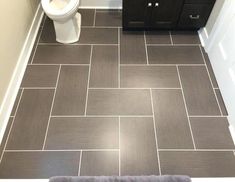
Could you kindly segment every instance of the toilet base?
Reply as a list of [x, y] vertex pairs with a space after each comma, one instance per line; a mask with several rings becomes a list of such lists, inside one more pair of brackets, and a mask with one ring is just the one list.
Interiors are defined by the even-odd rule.
[[56, 41], [60, 43], [67, 44], [76, 42], [79, 40], [81, 29], [81, 15], [80, 13], [76, 13], [76, 15], [71, 19], [65, 22], [62, 22], [54, 21], [54, 24], [56, 36]]

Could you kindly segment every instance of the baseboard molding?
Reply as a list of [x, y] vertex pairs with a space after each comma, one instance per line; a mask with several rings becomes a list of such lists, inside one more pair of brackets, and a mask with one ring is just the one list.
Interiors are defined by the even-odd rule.
[[122, 9], [122, 6], [80, 6], [79, 9], [102, 9], [100, 10], [105, 9], [105, 10], [112, 9], [118, 9], [118, 10]]
[[10, 83], [8, 87], [4, 98], [0, 109], [0, 120], [2, 124], [1, 123], [0, 130], [0, 143], [1, 143], [6, 129], [11, 112], [12, 108], [13, 108], [14, 104], [21, 82], [23, 78], [24, 73], [27, 66], [28, 61], [35, 42], [40, 25], [43, 18], [43, 13], [40, 3], [36, 12], [27, 36], [17, 62], [17, 64], [13, 73]]
[[201, 43], [204, 48], [205, 46], [205, 44], [206, 46], [209, 38], [208, 33], [205, 27], [203, 28], [201, 28], [198, 32]]
[[235, 146], [235, 128], [231, 125], [230, 124], [229, 128], [232, 139], [234, 143]]

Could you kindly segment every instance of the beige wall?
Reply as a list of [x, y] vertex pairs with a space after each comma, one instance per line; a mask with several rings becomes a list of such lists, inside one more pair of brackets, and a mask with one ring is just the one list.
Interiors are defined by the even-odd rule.
[[224, 2], [226, 1], [224, 0], [217, 0], [215, 4], [212, 12], [210, 16], [206, 26], [206, 31], [207, 29], [208, 34], [210, 34], [212, 30], [218, 16], [222, 7]]
[[32, 21], [38, 5], [39, 0], [17, 0], [13, 1], [5, 0], [0, 0], [0, 58], [0, 107], [1, 105], [7, 89], [15, 67], [23, 45], [30, 27]]

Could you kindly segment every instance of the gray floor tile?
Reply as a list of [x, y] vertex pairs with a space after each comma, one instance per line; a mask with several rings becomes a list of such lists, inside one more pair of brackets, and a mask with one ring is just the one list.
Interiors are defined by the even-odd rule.
[[171, 44], [171, 41], [169, 31], [147, 31], [145, 32], [146, 36], [146, 43], [149, 44]]
[[61, 149], [115, 149], [119, 147], [118, 142], [118, 118], [113, 118], [109, 117], [101, 118], [91, 117], [87, 118], [83, 117], [77, 118], [66, 118], [51, 118], [46, 145], [45, 149], [54, 149], [52, 150]]
[[121, 118], [120, 123], [120, 139], [121, 161], [121, 175], [159, 175], [157, 154], [155, 137], [154, 132], [153, 118]]
[[[82, 155], [82, 162], [80, 175], [83, 176], [118, 176], [119, 174], [119, 152], [113, 151], [105, 151], [100, 152], [83, 152]], [[94, 166], [94, 162], [95, 160], [95, 164]]]
[[122, 66], [120, 71], [121, 79], [121, 87], [126, 87], [133, 88], [131, 87], [140, 88], [150, 88], [148, 87], [155, 88], [180, 88], [180, 85], [176, 67], [174, 66], [169, 66], [165, 67], [161, 66]]
[[117, 27], [121, 27], [122, 25], [122, 15], [121, 11], [117, 10], [101, 10], [103, 11], [96, 10], [96, 19], [95, 26], [100, 26]]
[[118, 58], [118, 46], [94, 46], [92, 56], [91, 66], [90, 79], [90, 87], [102, 88], [103, 87], [113, 88], [118, 87], [118, 65], [119, 67]]
[[10, 117], [8, 121], [7, 126], [4, 133], [0, 146], [0, 156], [1, 156], [5, 146], [8, 135], [8, 134], [10, 130], [11, 125], [14, 119], [14, 117]]
[[148, 53], [149, 63], [152, 64], [204, 64], [202, 56], [200, 50], [198, 46], [148, 46]]
[[215, 89], [216, 94], [218, 101], [219, 102], [222, 113], [224, 116], [228, 116], [228, 113], [225, 105], [224, 102], [223, 98], [219, 89]]
[[21, 84], [21, 87], [54, 87], [56, 86], [57, 76], [58, 78], [59, 64], [58, 66], [44, 65], [28, 65], [25, 73], [24, 76], [23, 80]]
[[198, 34], [198, 32], [196, 31], [173, 31], [171, 32], [173, 43], [176, 44], [200, 44], [200, 40]]
[[43, 28], [40, 38], [39, 42], [42, 43], [57, 43], [56, 40], [55, 30], [54, 28], [53, 21], [48, 18], [46, 18], [45, 23], [43, 27]]
[[45, 135], [49, 117], [54, 90], [24, 90], [22, 97], [14, 122], [8, 142], [7, 149], [18, 150], [16, 149], [25, 150], [32, 150], [36, 149], [38, 150], [42, 149]]
[[215, 95], [208, 76], [206, 69], [204, 66], [180, 66], [179, 68], [180, 78], [181, 76], [182, 85], [187, 106], [189, 115], [220, 115], [220, 111], [216, 100]]
[[87, 92], [88, 76], [88, 70], [89, 70], [88, 66], [62, 66], [61, 68], [56, 94], [53, 108], [52, 115], [83, 115], [85, 111], [86, 97]]
[[214, 73], [212, 67], [212, 65], [211, 64], [208, 56], [204, 49], [202, 48], [203, 53], [207, 67], [211, 78], [212, 83], [214, 88], [218, 88], [219, 87]]
[[47, 152], [10, 152], [5, 153], [2, 161], [0, 167], [0, 178], [5, 179], [5, 178], [12, 179], [47, 179], [53, 176], [77, 176], [78, 172], [79, 160], [80, 152]]
[[144, 33], [143, 31], [124, 31], [120, 30], [120, 60], [121, 64], [146, 64], [147, 62], [145, 46]]
[[78, 11], [81, 15], [82, 19], [81, 24], [83, 26], [93, 26], [94, 24], [95, 9], [79, 9]]
[[235, 175], [234, 170], [235, 172], [235, 160], [233, 152], [217, 152], [211, 151], [213, 152], [160, 152], [160, 157], [162, 174], [181, 175], [188, 175], [191, 177], [234, 177]]
[[153, 98], [154, 109], [157, 132], [158, 144], [159, 148], [164, 149], [193, 149], [193, 144], [192, 137], [190, 131], [188, 120], [184, 104], [182, 95], [181, 90], [152, 90]]
[[218, 117], [220, 118], [212, 117], [207, 117], [205, 118], [202, 117], [198, 118], [190, 118], [191, 125], [192, 127], [192, 131], [194, 135], [195, 142], [198, 149], [234, 149], [235, 147], [230, 134], [228, 120], [227, 122], [227, 118]]
[[87, 114], [92, 115], [151, 115], [152, 113], [151, 105], [150, 94], [149, 90], [145, 89], [146, 90], [136, 90], [120, 89], [122, 90], [114, 89], [94, 89], [89, 91], [88, 99]]
[[80, 39], [78, 43], [85, 44], [118, 44], [118, 29], [116, 28], [82, 28], [81, 31]]
[[16, 112], [17, 106], [19, 102], [20, 97], [22, 92], [22, 88], [21, 90], [20, 88], [17, 94], [17, 95], [13, 108], [11, 112], [11, 116], [15, 116]]
[[36, 52], [33, 62], [33, 63], [50, 64], [89, 64], [90, 62], [91, 46], [87, 45], [72, 45], [74, 46], [68, 45], [58, 45], [54, 46], [48, 45], [39, 45]]

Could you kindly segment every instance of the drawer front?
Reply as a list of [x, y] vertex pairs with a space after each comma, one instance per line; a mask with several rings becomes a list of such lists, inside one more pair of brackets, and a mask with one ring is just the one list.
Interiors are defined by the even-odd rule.
[[178, 27], [178, 28], [193, 29], [197, 29], [205, 26], [212, 9], [213, 8], [213, 4], [185, 4], [179, 20]]
[[185, 4], [211, 4], [215, 3], [216, 0], [185, 0]]

